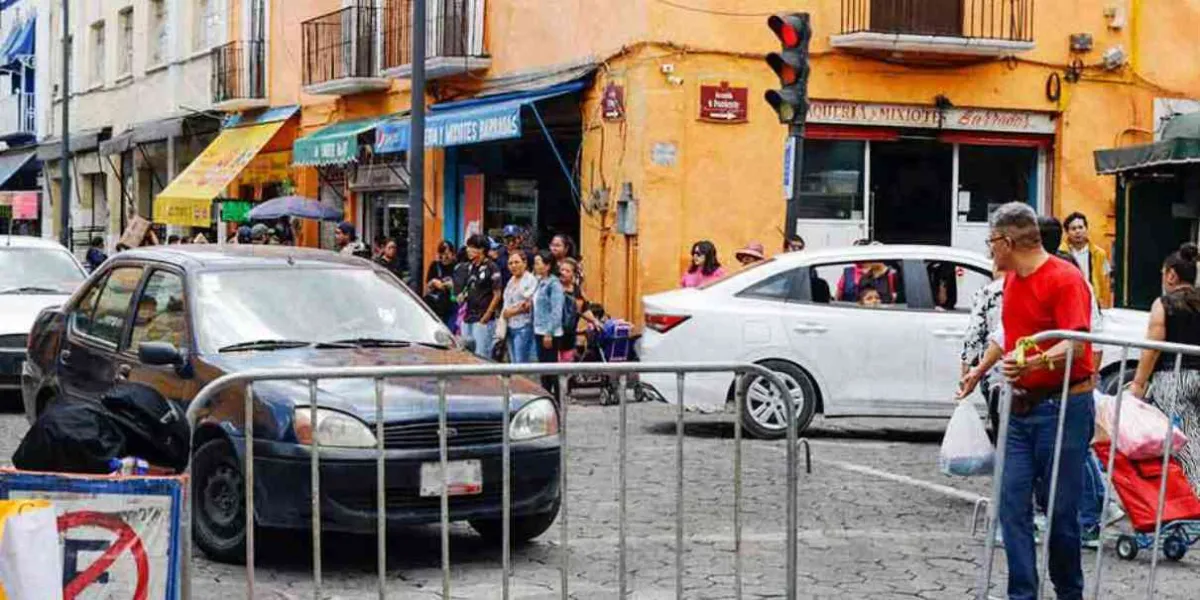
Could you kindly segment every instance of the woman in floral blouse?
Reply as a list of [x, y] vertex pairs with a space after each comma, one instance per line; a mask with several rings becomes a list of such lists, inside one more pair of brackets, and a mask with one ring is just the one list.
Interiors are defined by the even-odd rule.
[[[972, 369], [981, 363], [988, 348], [989, 342], [1001, 328], [1001, 309], [1004, 284], [1004, 272], [997, 271], [992, 282], [976, 291], [972, 299], [972, 304], [961, 357], [961, 372], [964, 376]], [[983, 375], [979, 383], [979, 387], [987, 402], [989, 420], [993, 427], [998, 426], [998, 396], [992, 393], [995, 380], [995, 368]]]

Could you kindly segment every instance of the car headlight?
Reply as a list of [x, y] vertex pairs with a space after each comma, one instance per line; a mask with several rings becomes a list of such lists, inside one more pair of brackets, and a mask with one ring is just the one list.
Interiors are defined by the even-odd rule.
[[544, 398], [532, 401], [519, 410], [510, 422], [509, 437], [511, 441], [519, 441], [530, 440], [557, 434], [559, 430], [557, 410], [552, 401]]
[[297, 406], [294, 410], [294, 428], [297, 439], [301, 444], [312, 445], [314, 431], [320, 446], [333, 447], [367, 448], [376, 446], [376, 438], [368, 426], [360, 420], [350, 415], [332, 410], [318, 408], [316, 427], [312, 424], [311, 408], [307, 406]]

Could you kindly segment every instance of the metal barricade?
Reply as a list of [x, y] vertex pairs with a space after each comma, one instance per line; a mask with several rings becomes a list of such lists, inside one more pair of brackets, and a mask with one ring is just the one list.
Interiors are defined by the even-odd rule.
[[[762, 377], [781, 395], [789, 422], [786, 452], [786, 599], [797, 598], [798, 447], [804, 443], [807, 470], [812, 471], [807, 441], [797, 439], [796, 408], [784, 382], [770, 369], [751, 363], [718, 363], [500, 364], [249, 370], [220, 377], [204, 387], [188, 406], [187, 417], [194, 432], [200, 412], [226, 387], [244, 385], [245, 492], [247, 598], [255, 598], [254, 455], [253, 386], [254, 382], [291, 380], [308, 382], [310, 421], [317, 425], [318, 379], [370, 379], [374, 380], [377, 493], [378, 597], [387, 597], [386, 542], [387, 537], [384, 427], [385, 379], [436, 377], [438, 392], [439, 453], [443, 480], [440, 503], [442, 598], [451, 598], [449, 519], [447, 417], [447, 379], [470, 376], [497, 376], [501, 378], [502, 426], [502, 599], [510, 598], [511, 554], [511, 445], [509, 437], [512, 376], [558, 376], [560, 533], [560, 598], [570, 598], [570, 559], [567, 445], [568, 418], [567, 377], [578, 375], [619, 376], [618, 503], [619, 597], [626, 598], [630, 592], [627, 576], [627, 385], [630, 374], [676, 374], [675, 455], [675, 597], [683, 598], [684, 504], [684, 390], [687, 373], [735, 373], [734, 507], [735, 597], [742, 598], [742, 407], [752, 378]], [[314, 598], [322, 598], [320, 475], [321, 447], [314, 431], [311, 447], [311, 477]], [[183, 599], [191, 599], [191, 538], [193, 497], [184, 516]]]
[[[1113, 492], [1113, 472], [1116, 456], [1124, 385], [1131, 349], [1165, 352], [1175, 354], [1173, 373], [1178, 378], [1182, 365], [1182, 355], [1200, 356], [1200, 346], [1145, 340], [1125, 340], [1107, 336], [1070, 331], [1048, 331], [1031, 336], [1034, 343], [1070, 341], [1122, 348], [1110, 441], [1105, 471], [1103, 501], [1099, 524], [1100, 545], [1097, 549], [1090, 597], [1097, 600], [1101, 597], [1104, 556], [1104, 532], [1110, 518], [1108, 511]], [[976, 592], [978, 600], [987, 600], [991, 585], [1003, 476], [1005, 467], [1013, 387], [1004, 385], [999, 404], [1000, 421], [997, 439], [993, 487], [988, 506], [988, 526]], [[1047, 499], [1045, 531], [1037, 557], [1038, 599], [1043, 598], [1048, 572], [1050, 539], [1053, 525], [1069, 393], [1071, 368], [1075, 359], [1075, 345], [1067, 348], [1062, 388], [1059, 402], [1053, 459]], [[1172, 451], [1172, 443], [1176, 406], [1161, 407], [1167, 415], [1168, 427], [1164, 433], [1162, 462], [1151, 563], [1148, 576], [1146, 599], [1155, 598], [1158, 555], [1160, 550], [1168, 472]]]

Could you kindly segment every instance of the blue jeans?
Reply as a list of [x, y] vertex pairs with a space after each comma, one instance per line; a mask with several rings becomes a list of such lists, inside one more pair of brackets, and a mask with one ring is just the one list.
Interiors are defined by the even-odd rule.
[[[1009, 571], [1008, 595], [1011, 600], [1030, 600], [1037, 596], [1038, 581], [1033, 518], [1034, 493], [1048, 499], [1060, 400], [1044, 401], [1027, 415], [1010, 417], [999, 514]], [[1094, 403], [1091, 391], [1068, 398], [1052, 529], [1049, 533], [1049, 573], [1059, 600], [1082, 600], [1084, 582], [1082, 570], [1079, 509], [1085, 462], [1094, 428]]]
[[495, 320], [482, 324], [477, 322], [469, 323], [464, 323], [463, 330], [463, 335], [472, 339], [475, 343], [474, 354], [482, 358], [490, 359], [493, 343]]
[[510, 363], [532, 363], [537, 361], [532, 322], [527, 325], [516, 329], [509, 328], [507, 332], [507, 340]]
[[1102, 514], [1105, 486], [1105, 479], [1099, 462], [1094, 452], [1089, 450], [1086, 454], [1083, 467], [1082, 484], [1080, 495], [1079, 518], [1081, 529], [1086, 530], [1098, 527]]

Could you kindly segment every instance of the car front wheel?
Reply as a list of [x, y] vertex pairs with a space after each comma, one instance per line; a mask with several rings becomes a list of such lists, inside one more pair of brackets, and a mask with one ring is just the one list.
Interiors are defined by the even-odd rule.
[[[779, 391], [765, 377], [751, 375], [746, 387], [745, 396], [740, 417], [744, 428], [751, 436], [762, 439], [781, 439], [787, 436], [787, 407], [780, 398]], [[803, 432], [811, 422], [816, 410], [816, 386], [810, 376], [797, 366], [782, 361], [768, 361], [761, 365], [775, 372], [787, 387], [789, 398], [794, 403], [799, 433]]]
[[206, 555], [215, 561], [232, 564], [240, 564], [245, 562], [246, 545], [244, 480], [241, 467], [229, 443], [222, 439], [207, 441], [194, 453], [192, 470], [194, 507], [193, 518], [193, 528], [196, 543]]
[[[552, 509], [544, 513], [525, 516], [513, 516], [510, 521], [510, 541], [515, 545], [525, 544], [540, 536], [548, 530], [557, 518], [560, 504], [556, 499]], [[503, 535], [502, 522], [499, 518], [485, 520], [470, 520], [470, 525], [478, 534], [490, 543], [501, 544]]]

